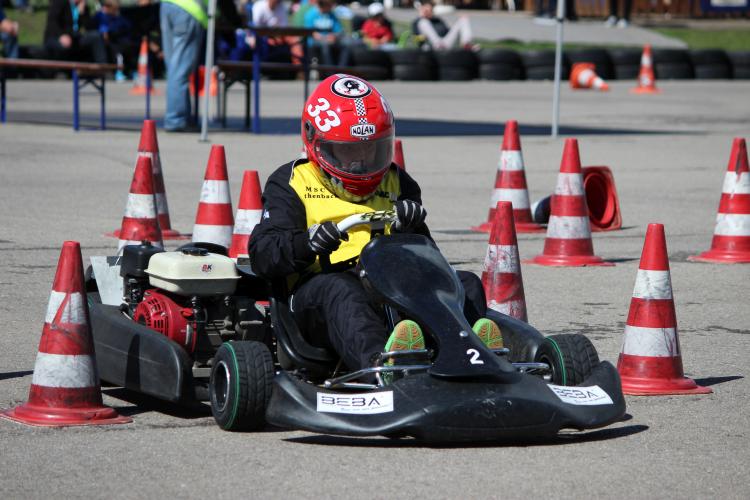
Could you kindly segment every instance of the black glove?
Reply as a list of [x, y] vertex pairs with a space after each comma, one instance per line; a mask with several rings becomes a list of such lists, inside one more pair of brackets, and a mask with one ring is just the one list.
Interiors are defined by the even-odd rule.
[[412, 231], [424, 222], [427, 215], [426, 210], [418, 203], [411, 200], [399, 200], [394, 206], [394, 210], [396, 211], [398, 220], [394, 223], [394, 229], [398, 231], [405, 232]]
[[348, 233], [339, 231], [335, 223], [328, 221], [321, 224], [315, 224], [308, 229], [309, 245], [313, 252], [319, 255], [327, 255], [338, 249], [342, 240], [348, 241]]

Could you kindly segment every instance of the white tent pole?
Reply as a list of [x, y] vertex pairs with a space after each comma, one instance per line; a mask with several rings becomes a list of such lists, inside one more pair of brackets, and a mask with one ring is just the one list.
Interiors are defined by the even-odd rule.
[[557, 0], [556, 37], [555, 62], [553, 101], [553, 112], [551, 134], [552, 138], [557, 138], [558, 134], [559, 114], [560, 87], [561, 83], [562, 61], [563, 29], [563, 25], [565, 17], [565, 0]]
[[208, 24], [206, 46], [204, 83], [203, 87], [204, 91], [203, 104], [203, 109], [201, 125], [201, 131], [200, 142], [207, 142], [210, 93], [210, 85], [214, 59], [214, 44], [215, 22], [216, 0], [209, 0], [208, 5]]

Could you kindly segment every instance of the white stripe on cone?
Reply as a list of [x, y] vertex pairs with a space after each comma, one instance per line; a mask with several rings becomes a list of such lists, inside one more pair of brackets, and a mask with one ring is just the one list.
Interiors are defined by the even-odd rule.
[[[122, 250], [124, 246], [131, 245], [141, 245], [142, 240], [124, 240], [120, 239], [118, 243], [118, 253]], [[161, 241], [150, 241], [151, 245], [158, 248], [163, 248], [163, 245]]]
[[675, 328], [657, 328], [639, 327], [626, 324], [622, 350], [623, 354], [638, 356], [665, 357], [673, 357], [680, 356], [680, 351]]
[[520, 151], [510, 151], [505, 150], [501, 151], [500, 160], [498, 166], [499, 170], [515, 171], [519, 171], [524, 170], [523, 159]]
[[232, 226], [195, 224], [193, 229], [192, 242], [209, 242], [218, 244], [228, 248], [231, 246], [232, 232]]
[[63, 355], [38, 352], [33, 373], [32, 384], [45, 387], [70, 388], [84, 388], [97, 386], [99, 382], [95, 364], [93, 357], [89, 355]]
[[488, 245], [484, 266], [485, 270], [490, 273], [509, 273], [518, 274], [520, 269], [518, 249], [516, 245]]
[[736, 172], [726, 172], [722, 188], [722, 192], [728, 194], [750, 194], [750, 173], [746, 172], [742, 172], [738, 176]]
[[578, 75], [578, 81], [577, 83], [582, 86], [586, 86], [589, 79], [593, 76], [594, 72], [590, 69], [583, 69]]
[[530, 204], [527, 189], [499, 188], [495, 188], [492, 193], [490, 207], [494, 209], [499, 201], [506, 201], [511, 202], [514, 210], [529, 208]]
[[584, 195], [583, 183], [581, 174], [575, 173], [559, 173], [556, 187], [554, 193], [558, 195], [580, 196]]
[[488, 304], [489, 308], [500, 313], [511, 316], [518, 319], [518, 315], [514, 313], [517, 311], [525, 311], [525, 305], [524, 301], [516, 300], [508, 301], [500, 303], [496, 301], [491, 299]]
[[591, 238], [589, 217], [561, 216], [551, 215], [549, 221], [547, 231], [547, 238], [566, 239], [589, 239]]
[[639, 269], [637, 275], [633, 293], [633, 297], [643, 299], [673, 299], [670, 275], [670, 271], [663, 271], [645, 270]]
[[750, 214], [717, 213], [716, 224], [714, 232], [715, 235], [728, 236], [750, 236]]
[[200, 197], [200, 202], [204, 203], [225, 204], [231, 203], [230, 201], [229, 186], [228, 181], [222, 180], [204, 180]]
[[69, 294], [70, 298], [66, 303], [60, 317], [59, 322], [73, 324], [86, 324], [86, 315], [84, 307], [84, 299], [82, 294], [78, 292], [71, 293], [59, 292], [53, 290], [51, 293], [45, 318], [45, 322], [49, 324], [53, 323], [64, 300]]
[[154, 196], [153, 194], [140, 194], [130, 193], [128, 199], [125, 210], [124, 216], [130, 218], [156, 218], [156, 206]]
[[235, 218], [234, 234], [238, 234], [247, 235], [251, 234], [254, 228], [260, 221], [262, 213], [262, 209], [238, 209]]

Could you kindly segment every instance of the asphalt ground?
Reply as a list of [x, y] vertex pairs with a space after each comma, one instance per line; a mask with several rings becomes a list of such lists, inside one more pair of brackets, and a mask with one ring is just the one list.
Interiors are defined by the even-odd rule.
[[[583, 332], [592, 339], [602, 358], [616, 363], [647, 223], [665, 223], [685, 373], [715, 391], [705, 396], [626, 397], [628, 419], [601, 430], [569, 434], [549, 444], [425, 447], [411, 440], [352, 439], [277, 430], [248, 434], [226, 433], [215, 425], [208, 411], [187, 411], [115, 388], [104, 388], [104, 401], [135, 421], [131, 424], [105, 427], [33, 428], [0, 419], [0, 489], [3, 498], [222, 498], [255, 497], [389, 498], [582, 497], [641, 498], [747, 498], [750, 494], [746, 473], [750, 464], [747, 359], [750, 348], [750, 266], [688, 263], [685, 257], [708, 249], [733, 136], [750, 136], [750, 105], [747, 82], [659, 82], [664, 93], [653, 96], [630, 95], [631, 82], [614, 82], [608, 94], [562, 90], [562, 134], [578, 137], [583, 165], [609, 165], [614, 171], [624, 220], [622, 231], [593, 234], [595, 253], [616, 262], [616, 267], [556, 268], [522, 266], [530, 323], [544, 333]], [[61, 241], [80, 240], [85, 257], [113, 253], [117, 242], [101, 235], [119, 226], [133, 169], [139, 135], [131, 130], [73, 132], [63, 124], [69, 115], [70, 83], [59, 82], [10, 82], [9, 123], [0, 127], [0, 405], [1, 409], [25, 402]], [[505, 119], [520, 121], [527, 178], [532, 201], [553, 192], [563, 141], [548, 137], [552, 86], [545, 82], [400, 83], [379, 84], [396, 113], [398, 133], [404, 141], [407, 170], [421, 183], [431, 229], [446, 257], [460, 268], [480, 272], [488, 236], [466, 231], [486, 218]], [[300, 83], [265, 84], [263, 109], [266, 128], [280, 133], [258, 136], [236, 131], [210, 133], [211, 142], [226, 146], [233, 200], [238, 200], [242, 170], [257, 169], [263, 182], [275, 167], [297, 156], [301, 144], [293, 128], [302, 103]], [[159, 139], [173, 227], [186, 233], [191, 231], [209, 148], [194, 135], [160, 133]], [[109, 86], [108, 103], [113, 122], [126, 129], [136, 126], [143, 101], [127, 95], [126, 87]], [[520, 255], [525, 259], [542, 252], [544, 235], [519, 235]], [[231, 94], [232, 125], [240, 123], [240, 92]], [[96, 116], [93, 97], [84, 101], [89, 120]]]

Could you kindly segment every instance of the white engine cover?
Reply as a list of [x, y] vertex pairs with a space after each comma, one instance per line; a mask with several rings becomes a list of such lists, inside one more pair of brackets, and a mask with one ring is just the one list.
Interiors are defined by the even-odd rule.
[[151, 285], [173, 293], [186, 296], [231, 295], [235, 291], [239, 275], [236, 269], [236, 264], [231, 258], [217, 254], [209, 253], [205, 255], [191, 255], [180, 252], [164, 252], [153, 255], [146, 270]]

